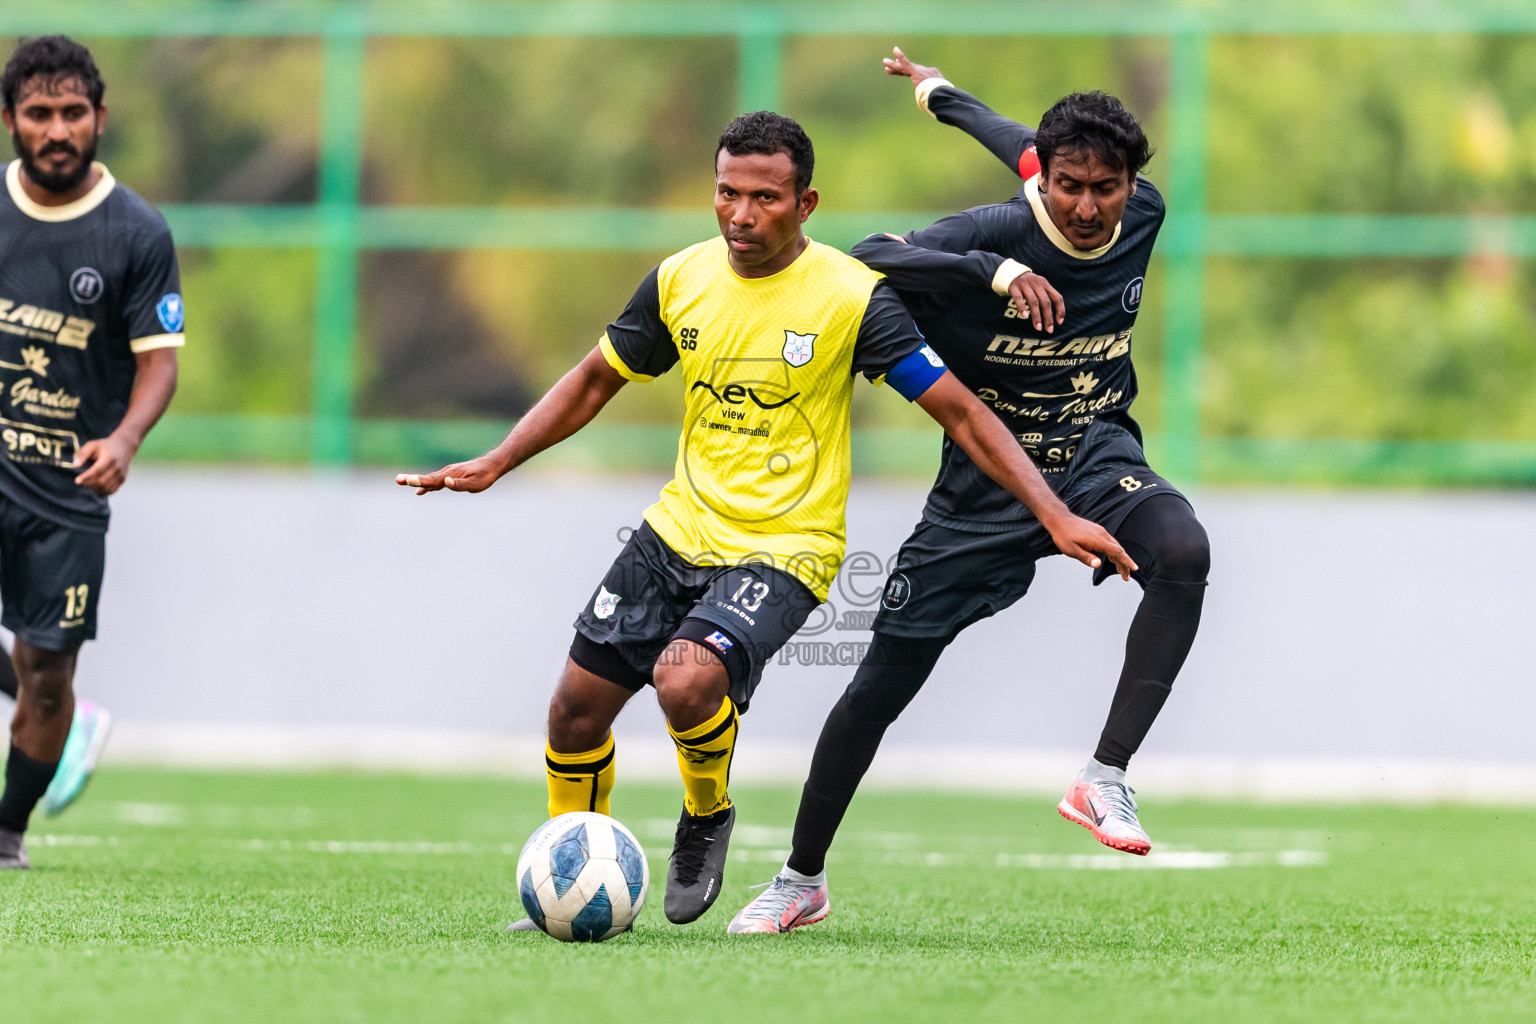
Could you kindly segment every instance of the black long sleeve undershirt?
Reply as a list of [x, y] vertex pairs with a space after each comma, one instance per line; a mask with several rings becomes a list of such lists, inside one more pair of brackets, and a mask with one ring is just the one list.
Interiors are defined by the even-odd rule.
[[1021, 162], [1035, 142], [1036, 130], [998, 113], [969, 93], [952, 85], [935, 88], [927, 99], [928, 110], [942, 123], [959, 128], [977, 140], [1015, 174], [1028, 178], [1021, 169]]
[[941, 298], [991, 288], [993, 278], [1005, 258], [990, 250], [993, 242], [970, 210], [941, 219], [929, 227], [907, 234], [905, 242], [885, 234], [870, 235], [850, 249], [851, 255], [873, 269], [884, 274], [897, 292]]
[[[939, 220], [929, 227], [906, 235], [909, 245], [882, 234], [871, 235], [851, 249], [851, 255], [886, 275], [893, 286], [902, 293], [939, 297], [978, 288], [990, 288], [1003, 258], [994, 251], [998, 246], [975, 211], [967, 211]], [[1036, 129], [1003, 116], [966, 91], [949, 84], [934, 89], [927, 98], [927, 109], [942, 123], [956, 127], [975, 138], [1014, 173], [1025, 177], [1021, 162], [1034, 145]]]

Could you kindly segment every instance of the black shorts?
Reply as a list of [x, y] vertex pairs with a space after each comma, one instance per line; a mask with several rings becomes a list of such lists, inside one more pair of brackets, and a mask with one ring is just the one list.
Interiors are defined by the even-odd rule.
[[[1059, 553], [1047, 531], [1031, 515], [1003, 532], [969, 532], [922, 520], [900, 549], [894, 570], [887, 580], [873, 628], [878, 633], [907, 638], [946, 637], [1013, 604], [1028, 592], [1038, 559]], [[1055, 486], [1057, 494], [1074, 514], [1097, 523], [1114, 535], [1132, 509], [1150, 497], [1167, 493], [1187, 502], [1180, 492], [1149, 468], [1140, 447], [1127, 432], [1116, 430], [1098, 450], [1082, 453], [1068, 478]], [[1094, 575], [1095, 586], [1115, 573], [1107, 558]]]
[[68, 650], [96, 636], [97, 609], [105, 562], [105, 535], [65, 527], [31, 512], [0, 495], [0, 624], [32, 646], [54, 651]]
[[674, 638], [689, 639], [716, 652], [730, 675], [730, 696], [740, 710], [745, 710], [767, 664], [821, 602], [799, 578], [766, 564], [752, 563], [726, 567], [692, 565], [664, 542], [648, 524], [641, 522], [574, 624], [578, 634], [570, 652], [573, 661], [592, 673], [635, 692], [651, 681], [654, 667]]

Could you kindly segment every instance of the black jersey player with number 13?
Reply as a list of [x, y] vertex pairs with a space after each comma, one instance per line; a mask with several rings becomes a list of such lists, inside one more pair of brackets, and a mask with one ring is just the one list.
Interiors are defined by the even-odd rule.
[[80, 791], [104, 732], [100, 724], [86, 735], [70, 735], [76, 709], [72, 680], [80, 645], [95, 635], [109, 512], [107, 497], [120, 487], [142, 440], [163, 412], [174, 392], [183, 319], [176, 258], [169, 230], [160, 214], [92, 159], [105, 122], [102, 78], [88, 50], [63, 36], [24, 40], [0, 74], [4, 122], [19, 158], [6, 167], [0, 194], [0, 585], [1, 623], [16, 635], [12, 662], [19, 685], [0, 805], [0, 869], [29, 867], [22, 841], [31, 813], [46, 791], [55, 811], [53, 783], [64, 783], [60, 804]]
[[[1137, 855], [1150, 851], [1124, 771], [1162, 707], [1197, 632], [1209, 564], [1208, 540], [1188, 501], [1148, 467], [1129, 408], [1138, 390], [1129, 352], [1147, 266], [1165, 212], [1162, 198], [1140, 171], [1152, 155], [1142, 128], [1117, 100], [1102, 93], [1069, 94], [1043, 115], [1038, 132], [1003, 117], [897, 50], [885, 69], [914, 80], [919, 106], [942, 122], [963, 128], [1026, 180], [1010, 202], [968, 210], [905, 236], [871, 235], [851, 253], [887, 277], [950, 370], [1005, 421], [1069, 510], [1106, 527], [1140, 566], [1134, 576], [1145, 592], [1127, 637], [1124, 666], [1097, 749], [1067, 790], [1058, 810], [1110, 847]], [[769, 889], [732, 920], [731, 933], [784, 931], [823, 919], [829, 910], [824, 859], [839, 823], [888, 726], [915, 696], [948, 644], [966, 627], [1011, 605], [1028, 591], [1038, 559], [1051, 554], [1031, 513], [977, 472], [964, 453], [946, 440], [941, 469], [918, 526], [903, 546], [884, 592], [870, 651], [823, 727], [800, 805], [790, 858]]]

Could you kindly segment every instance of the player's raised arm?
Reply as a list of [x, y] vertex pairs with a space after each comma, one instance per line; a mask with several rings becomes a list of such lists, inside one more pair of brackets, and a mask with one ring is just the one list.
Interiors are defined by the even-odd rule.
[[396, 474], [396, 484], [415, 488], [418, 495], [443, 489], [478, 493], [533, 456], [571, 436], [589, 423], [628, 381], [649, 381], [666, 372], [679, 358], [670, 331], [661, 319], [656, 269], [644, 279], [620, 317], [610, 325], [595, 348], [544, 395], [496, 448], [476, 459], [448, 466], [432, 474]]
[[898, 48], [893, 48], [893, 57], [883, 59], [886, 74], [910, 78], [915, 88], [918, 107], [942, 123], [960, 128], [981, 143], [1013, 172], [1026, 179], [1034, 176], [1040, 169], [1034, 146], [1035, 130], [998, 113], [967, 92], [953, 85], [934, 67], [915, 64]]

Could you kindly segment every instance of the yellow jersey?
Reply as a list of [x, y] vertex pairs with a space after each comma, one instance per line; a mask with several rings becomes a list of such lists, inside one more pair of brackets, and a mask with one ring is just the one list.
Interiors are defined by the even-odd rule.
[[798, 577], [823, 601], [843, 557], [846, 543], [845, 510], [850, 481], [850, 411], [854, 373], [861, 372], [876, 383], [911, 379], [915, 364], [924, 389], [943, 372], [943, 364], [924, 343], [909, 315], [882, 276], [834, 248], [812, 241], [790, 266], [767, 278], [743, 279], [730, 268], [726, 241], [717, 237], [670, 256], [648, 275], [625, 310], [600, 339], [601, 352], [618, 373], [633, 381], [650, 381], [680, 364], [686, 393], [686, 413], [678, 445], [675, 475], [643, 516], [664, 542], [694, 566], [764, 562]]

